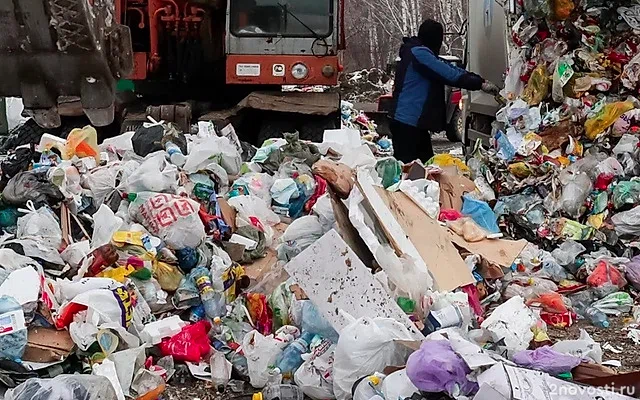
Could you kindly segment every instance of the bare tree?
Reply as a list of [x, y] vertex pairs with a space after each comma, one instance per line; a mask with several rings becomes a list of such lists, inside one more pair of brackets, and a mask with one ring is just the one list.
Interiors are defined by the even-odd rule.
[[[424, 18], [429, 17], [439, 21], [443, 24], [447, 33], [458, 32], [462, 29], [467, 10], [467, 0], [438, 0], [434, 1], [420, 0], [363, 0], [359, 1], [348, 1], [346, 13], [347, 39], [347, 51], [344, 59], [346, 70], [352, 70], [375, 67], [384, 68], [395, 59], [402, 37], [416, 35], [419, 25]], [[444, 48], [444, 52], [449, 53], [455, 49], [454, 54], [461, 55], [460, 52], [464, 47], [462, 39], [451, 35], [446, 36]]]

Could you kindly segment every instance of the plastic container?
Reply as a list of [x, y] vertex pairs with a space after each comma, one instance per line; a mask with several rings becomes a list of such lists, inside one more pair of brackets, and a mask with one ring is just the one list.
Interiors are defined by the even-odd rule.
[[305, 332], [297, 339], [288, 345], [278, 357], [276, 363], [282, 374], [285, 382], [289, 382], [293, 381], [293, 375], [302, 364], [303, 360], [301, 356], [309, 351], [309, 346], [315, 334], [309, 332]]
[[603, 312], [594, 307], [588, 307], [584, 312], [584, 318], [589, 319], [594, 326], [602, 328], [608, 328], [610, 324], [607, 315]]
[[223, 292], [222, 290], [218, 291], [214, 288], [209, 270], [205, 267], [197, 267], [190, 272], [190, 277], [195, 283], [198, 289], [202, 303], [204, 306], [207, 317], [213, 319], [217, 317], [223, 317], [226, 313], [226, 305]]
[[23, 310], [21, 306], [13, 297], [3, 295], [0, 299], [0, 333], [0, 358], [12, 360], [18, 360], [22, 357], [26, 347], [27, 341], [27, 332]]
[[304, 400], [304, 395], [301, 389], [294, 385], [286, 384], [282, 384], [278, 385], [272, 385], [268, 386], [262, 390], [262, 392], [254, 394], [253, 400]]

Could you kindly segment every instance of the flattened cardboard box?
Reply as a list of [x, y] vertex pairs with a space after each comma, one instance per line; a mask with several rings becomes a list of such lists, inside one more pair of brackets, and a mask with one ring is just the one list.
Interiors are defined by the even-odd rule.
[[42, 363], [58, 362], [63, 360], [70, 355], [75, 347], [75, 343], [72, 340], [68, 331], [66, 330], [59, 331], [51, 328], [35, 327], [28, 329], [28, 340], [24, 355], [22, 359], [26, 361]]

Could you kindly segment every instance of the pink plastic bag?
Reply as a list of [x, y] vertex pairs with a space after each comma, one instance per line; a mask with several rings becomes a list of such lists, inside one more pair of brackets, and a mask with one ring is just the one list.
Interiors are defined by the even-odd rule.
[[617, 286], [618, 288], [622, 288], [628, 284], [622, 273], [617, 268], [606, 261], [602, 260], [598, 264], [595, 270], [591, 273], [587, 279], [587, 285], [594, 287], [601, 287], [610, 284]]

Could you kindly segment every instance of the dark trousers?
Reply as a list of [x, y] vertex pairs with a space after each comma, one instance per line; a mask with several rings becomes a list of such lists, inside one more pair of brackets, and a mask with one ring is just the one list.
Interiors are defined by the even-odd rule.
[[434, 156], [431, 140], [430, 132], [419, 128], [408, 125], [392, 119], [390, 122], [390, 129], [392, 136], [395, 158], [406, 164], [418, 159], [425, 163]]

